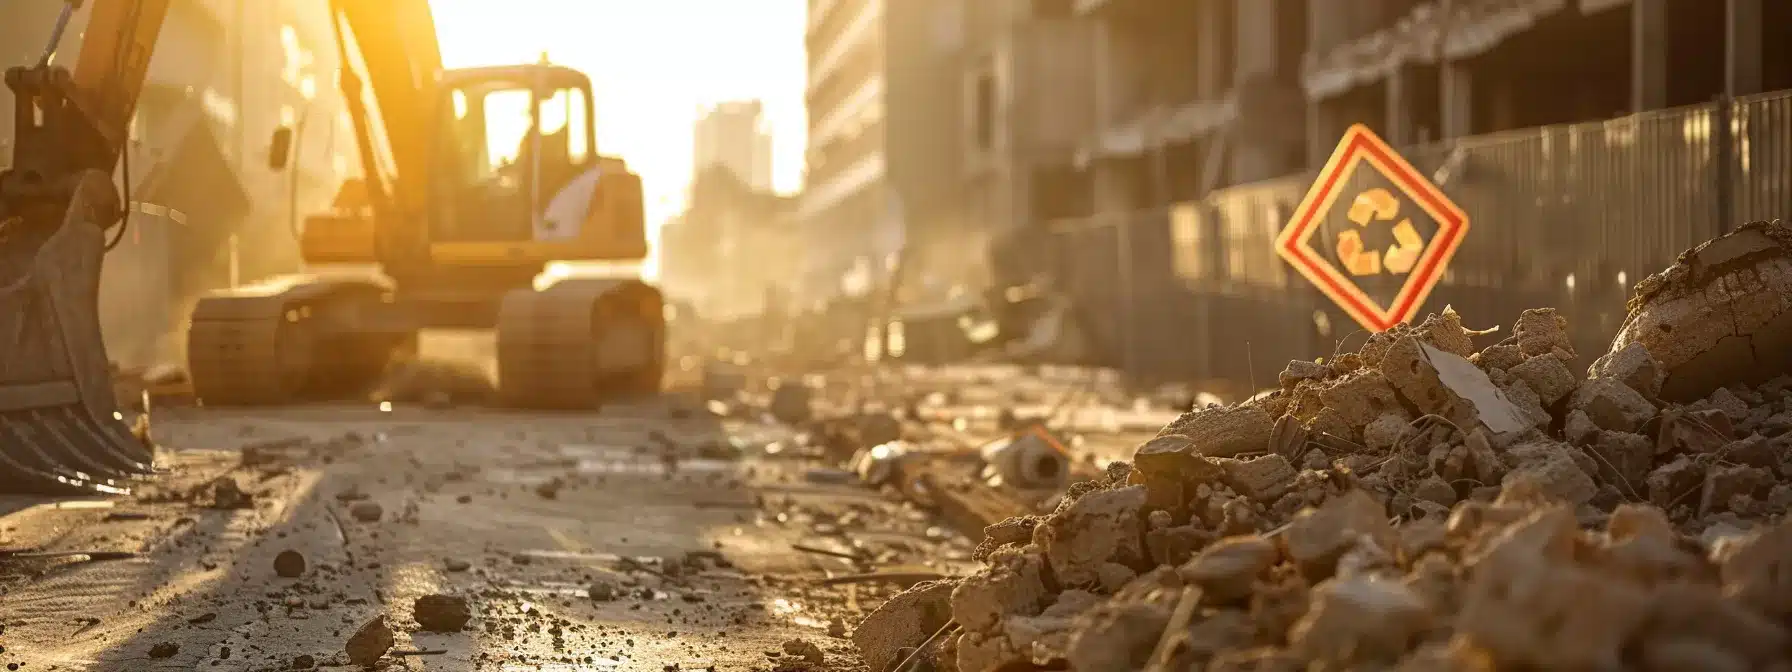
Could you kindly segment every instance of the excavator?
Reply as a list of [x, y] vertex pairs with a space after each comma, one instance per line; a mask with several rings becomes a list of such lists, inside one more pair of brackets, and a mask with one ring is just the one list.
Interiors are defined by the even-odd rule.
[[[665, 327], [661, 293], [640, 279], [553, 270], [555, 261], [639, 261], [647, 256], [639, 179], [621, 159], [596, 153], [589, 79], [577, 71], [545, 63], [444, 71], [427, 0], [327, 0], [343, 66], [339, 80], [355, 131], [363, 177], [343, 183], [330, 212], [306, 218], [299, 249], [309, 265], [352, 264], [354, 269], [291, 275], [214, 293], [196, 303], [187, 340], [189, 376], [202, 402], [214, 405], [280, 404], [327, 397], [373, 380], [390, 358], [415, 347], [418, 332], [429, 327], [496, 330], [500, 397], [517, 407], [588, 408], [622, 396], [653, 393], [661, 382]], [[169, 0], [67, 0], [40, 60], [5, 71], [16, 109], [12, 166], [0, 172], [0, 494], [127, 494], [133, 481], [155, 473], [153, 446], [124, 425], [98, 317], [99, 277], [106, 253], [122, 239], [131, 197], [126, 142]], [[85, 1], [93, 4], [72, 71], [52, 62], [62, 36]], [[292, 131], [279, 129], [270, 144], [270, 164], [285, 164], [291, 149]], [[513, 151], [492, 137], [497, 130], [518, 142]], [[112, 177], [122, 166], [123, 188]]]
[[[413, 352], [421, 329], [495, 329], [499, 399], [508, 406], [550, 409], [589, 409], [613, 399], [657, 393], [663, 372], [665, 319], [662, 294], [637, 276], [564, 272], [567, 262], [639, 263], [648, 256], [640, 179], [622, 159], [597, 154], [590, 80], [577, 70], [546, 63], [444, 70], [428, 0], [329, 0], [342, 68], [339, 79], [359, 151], [362, 177], [344, 182], [330, 212], [307, 217], [298, 236], [306, 267], [337, 270], [278, 277], [202, 297], [193, 309], [187, 340], [188, 371], [196, 396], [206, 405], [266, 405], [334, 398], [370, 386], [393, 358]], [[289, 160], [293, 132], [282, 127], [270, 140], [270, 162], [277, 167]]]

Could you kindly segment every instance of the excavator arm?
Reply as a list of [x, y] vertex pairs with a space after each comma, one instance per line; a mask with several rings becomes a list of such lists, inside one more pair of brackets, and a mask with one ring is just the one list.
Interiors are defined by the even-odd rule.
[[[329, 0], [342, 69], [340, 84], [356, 134], [366, 195], [375, 212], [376, 242], [386, 259], [416, 258], [427, 253], [427, 188], [430, 177], [430, 136], [442, 62], [434, 21], [427, 0]], [[372, 93], [373, 105], [369, 107], [367, 94]]]
[[152, 472], [153, 450], [124, 426], [118, 415], [109, 362], [99, 327], [98, 292], [101, 265], [108, 247], [105, 231], [121, 224], [129, 203], [112, 180], [114, 168], [125, 154], [129, 128], [170, 0], [91, 0], [91, 13], [73, 73], [50, 62], [61, 38], [82, 1], [69, 0], [38, 62], [6, 70], [5, 82], [15, 98], [14, 165], [0, 173], [0, 493], [121, 493], [131, 477]]

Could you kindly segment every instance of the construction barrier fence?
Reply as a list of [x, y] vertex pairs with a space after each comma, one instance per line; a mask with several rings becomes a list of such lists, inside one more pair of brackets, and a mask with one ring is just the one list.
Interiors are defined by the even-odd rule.
[[[1553, 305], [1568, 318], [1583, 366], [1603, 352], [1625, 315], [1624, 305], [1637, 281], [1668, 266], [1685, 249], [1752, 220], [1792, 219], [1792, 90], [1600, 121], [1517, 130], [1403, 150], [1405, 158], [1438, 185], [1470, 217], [1471, 229], [1417, 318], [1453, 305], [1471, 327], [1509, 326], [1523, 309]], [[1309, 173], [1218, 190], [1201, 201], [1144, 211], [1049, 222], [1057, 281], [1093, 313], [1110, 317], [1093, 321], [1100, 360], [1141, 380], [1212, 380], [1269, 386], [1285, 362], [1354, 348], [1365, 336], [1356, 323], [1276, 255], [1273, 244], [1315, 177]]]

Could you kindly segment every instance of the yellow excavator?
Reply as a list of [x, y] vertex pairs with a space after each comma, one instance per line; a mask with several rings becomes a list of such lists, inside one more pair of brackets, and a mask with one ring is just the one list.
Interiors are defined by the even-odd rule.
[[[498, 394], [507, 405], [532, 408], [591, 408], [611, 399], [657, 392], [663, 371], [665, 324], [662, 294], [637, 276], [611, 277], [557, 273], [555, 262], [641, 262], [647, 255], [640, 179], [619, 159], [597, 153], [590, 80], [577, 70], [545, 63], [445, 70], [427, 0], [329, 0], [342, 65], [340, 83], [359, 149], [362, 177], [342, 184], [331, 212], [307, 217], [300, 233], [300, 254], [308, 266], [373, 269], [287, 276], [207, 295], [194, 307], [187, 342], [188, 371], [196, 394], [207, 405], [261, 405], [329, 398], [369, 386], [393, 357], [414, 349], [422, 329], [496, 329]], [[293, 133], [284, 127], [273, 134], [269, 158], [278, 167], [289, 160]]]
[[[596, 153], [589, 78], [576, 71], [547, 63], [444, 71], [427, 0], [328, 0], [343, 66], [340, 81], [355, 131], [363, 177], [342, 184], [331, 212], [307, 218], [299, 246], [308, 264], [359, 264], [364, 270], [281, 277], [205, 297], [196, 304], [188, 337], [188, 369], [196, 392], [208, 405], [275, 404], [324, 397], [368, 383], [425, 328], [485, 328], [497, 331], [500, 396], [515, 406], [585, 409], [619, 396], [652, 393], [661, 383], [665, 328], [661, 293], [638, 278], [544, 272], [554, 261], [640, 261], [647, 256], [639, 178], [621, 160]], [[106, 252], [123, 237], [131, 168], [123, 150], [170, 0], [93, 0], [73, 71], [51, 63], [59, 42], [83, 0], [67, 0], [41, 59], [4, 73], [16, 107], [13, 163], [0, 174], [0, 493], [68, 494], [127, 493], [131, 479], [154, 473], [152, 449], [121, 420], [98, 318], [99, 277]], [[292, 132], [280, 129], [269, 148], [273, 164], [287, 163]], [[124, 189], [113, 181], [122, 160]]]

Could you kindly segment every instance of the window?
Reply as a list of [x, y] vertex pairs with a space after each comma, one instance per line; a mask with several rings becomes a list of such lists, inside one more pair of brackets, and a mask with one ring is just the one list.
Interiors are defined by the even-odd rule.
[[588, 156], [590, 144], [587, 134], [587, 100], [584, 91], [577, 89], [559, 89], [552, 96], [542, 100], [540, 112], [544, 141], [565, 142], [569, 159], [575, 164], [583, 162]]

